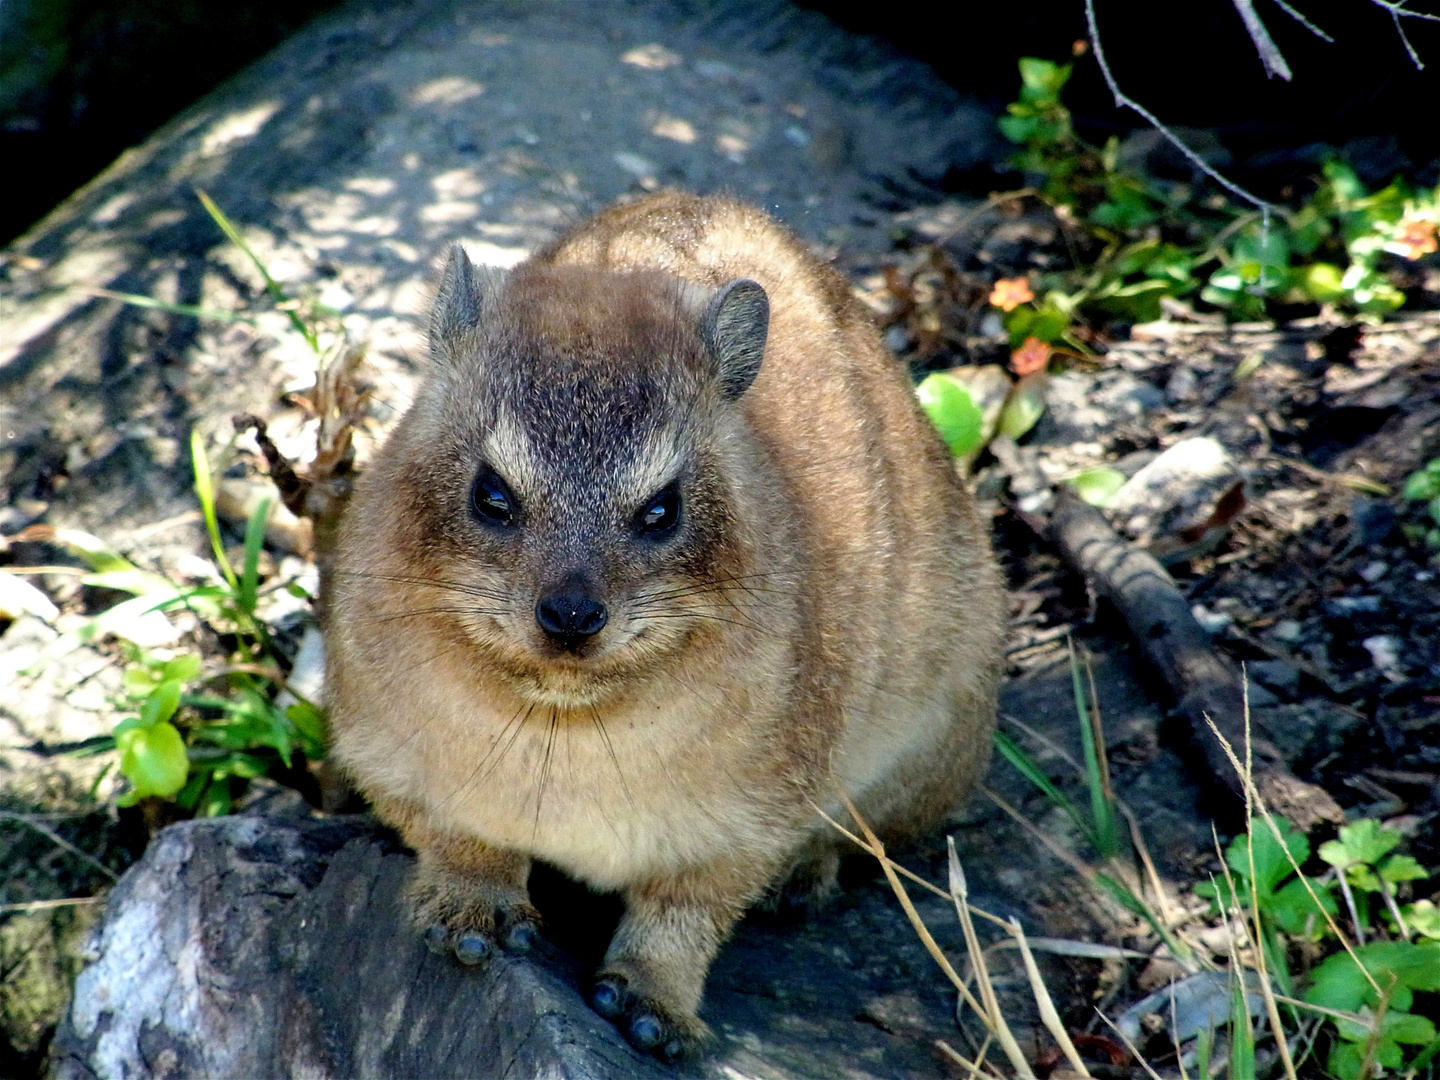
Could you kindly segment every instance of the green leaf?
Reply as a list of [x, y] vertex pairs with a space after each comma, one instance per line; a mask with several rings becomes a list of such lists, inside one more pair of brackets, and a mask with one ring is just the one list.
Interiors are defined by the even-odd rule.
[[323, 712], [307, 702], [298, 702], [286, 708], [285, 715], [293, 723], [300, 738], [301, 745], [307, 759], [311, 761], [323, 760], [328, 740], [326, 718]]
[[200, 502], [216, 563], [232, 589], [238, 588], [238, 580], [225, 553], [215, 508], [215, 495], [212, 476], [202, 436], [198, 428], [192, 428], [190, 444], [194, 477], [194, 489]]
[[166, 662], [161, 671], [161, 678], [168, 680], [173, 680], [183, 684], [189, 683], [198, 677], [202, 666], [202, 660], [199, 654], [193, 653], [187, 653], [174, 658]]
[[1417, 860], [1408, 855], [1395, 855], [1387, 859], [1378, 868], [1379, 876], [1385, 881], [1393, 885], [1404, 881], [1427, 880], [1429, 875]]
[[254, 615], [258, 580], [258, 564], [260, 552], [263, 546], [266, 525], [273, 500], [270, 496], [261, 497], [247, 522], [244, 551], [245, 555], [239, 588], [236, 595], [237, 606], [246, 615]]
[[1405, 499], [1413, 501], [1426, 501], [1440, 496], [1440, 473], [1434, 472], [1428, 467], [1417, 471], [1408, 477], [1401, 493]]
[[1099, 467], [1083, 471], [1067, 481], [1083, 501], [1099, 507], [1107, 506], [1127, 480], [1126, 476], [1117, 470], [1103, 467]]
[[[1254, 826], [1254, 872], [1257, 891], [1266, 900], [1281, 881], [1293, 872], [1291, 860], [1285, 856], [1288, 849], [1296, 865], [1303, 864], [1310, 854], [1309, 842], [1304, 834], [1293, 828], [1286, 819], [1277, 817], [1276, 824], [1284, 843], [1283, 849], [1270, 828], [1257, 821]], [[1226, 861], [1234, 873], [1248, 882], [1251, 874], [1247, 836], [1241, 835], [1227, 847]], [[1248, 886], [1241, 886], [1241, 892], [1248, 892]]]
[[1046, 60], [1032, 57], [1023, 57], [1018, 62], [1019, 69], [1025, 89], [1049, 99], [1056, 99], [1071, 75], [1073, 65], [1067, 64], [1062, 66]]
[[132, 783], [132, 789], [122, 800], [122, 805], [133, 805], [141, 799], [153, 796], [170, 799], [184, 787], [189, 768], [185, 745], [180, 733], [173, 725], [162, 721], [151, 726], [126, 731], [116, 739], [121, 752], [120, 772]]
[[1402, 836], [1398, 831], [1383, 828], [1378, 822], [1372, 819], [1364, 819], [1339, 828], [1339, 838], [1322, 844], [1317, 853], [1323, 860], [1338, 868], [1343, 868], [1358, 864], [1375, 864], [1387, 853], [1401, 842]]
[[[1396, 989], [1390, 1006], [1408, 1012], [1412, 991], [1433, 992], [1440, 989], [1440, 941], [1427, 941], [1420, 943], [1400, 941], [1371, 943], [1356, 949], [1356, 955], [1382, 988], [1394, 981]], [[1315, 969], [1305, 1000], [1309, 1003], [1350, 1012], [1358, 1011], [1362, 1004], [1378, 1005], [1369, 982], [1348, 953], [1338, 953], [1328, 958]]]
[[1342, 272], [1338, 266], [1324, 262], [1317, 262], [1306, 267], [1299, 272], [1298, 284], [1309, 296], [1322, 303], [1339, 301], [1345, 297], [1346, 291], [1342, 284]]
[[1001, 411], [997, 426], [999, 432], [1016, 441], [1030, 430], [1045, 412], [1045, 372], [1038, 371], [1019, 379]]
[[1429, 938], [1440, 939], [1440, 908], [1428, 899], [1421, 899], [1401, 910], [1408, 925], [1417, 932]]
[[167, 721], [173, 716], [179, 706], [182, 687], [178, 681], [168, 680], [159, 684], [147, 697], [141, 707], [141, 722], [146, 727]]
[[1328, 929], [1324, 914], [1338, 915], [1338, 907], [1327, 885], [1311, 880], [1310, 885], [1314, 892], [1315, 899], [1300, 878], [1296, 877], [1272, 894], [1262, 908], [1282, 931], [1295, 937], [1306, 936], [1309, 940], [1318, 941]]
[[984, 419], [981, 410], [975, 405], [967, 388], [955, 378], [942, 371], [930, 375], [919, 384], [916, 391], [920, 404], [955, 456], [963, 456], [978, 448], [983, 438]]

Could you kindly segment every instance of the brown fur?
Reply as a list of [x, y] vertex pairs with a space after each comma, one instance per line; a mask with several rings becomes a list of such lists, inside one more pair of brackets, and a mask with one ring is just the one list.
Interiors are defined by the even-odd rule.
[[[481, 277], [470, 297], [451, 272], [432, 322], [433, 367], [413, 406], [360, 481], [343, 527], [332, 583], [327, 692], [337, 757], [422, 856], [414, 890], [418, 920], [460, 934], [534, 920], [524, 888], [532, 855], [600, 888], [622, 890], [628, 908], [599, 975], [627, 993], [627, 1017], [650, 1012], [672, 1050], [704, 1037], [696, 1012], [707, 966], [737, 917], [787, 875], [817, 895], [833, 889], [837, 844], [811, 803], [837, 809], [833, 776], [886, 839], [905, 837], [941, 818], [975, 779], [986, 760], [1001, 658], [1003, 598], [984, 532], [909, 384], [844, 281], [760, 212], [728, 200], [662, 194], [600, 214], [504, 277]], [[756, 280], [770, 297], [769, 336], [758, 378], [737, 400], [727, 396], [696, 326], [706, 298], [737, 277]], [[554, 649], [535, 623], [536, 596], [577, 574], [603, 593], [611, 621], [575, 655]], [[639, 545], [626, 530], [630, 514], [679, 471], [685, 530], [666, 546]], [[503, 475], [525, 510], [513, 531], [486, 530], [469, 511], [470, 486], [483, 460]]]

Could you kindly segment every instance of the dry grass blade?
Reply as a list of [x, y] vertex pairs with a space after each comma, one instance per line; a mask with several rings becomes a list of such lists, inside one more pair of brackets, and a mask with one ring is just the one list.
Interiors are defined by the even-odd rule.
[[1006, 1024], [1002, 1014], [991, 982], [985, 957], [968, 910], [968, 888], [952, 837], [947, 837], [947, 841], [950, 890], [976, 976], [977, 984], [989, 1018], [988, 1025], [996, 1034], [1006, 1055], [1022, 1076], [1029, 1076], [1028, 1065]]
[[1073, 854], [1056, 843], [1031, 822], [1019, 811], [991, 789], [982, 784], [976, 787], [1037, 839], [1053, 854], [1082, 876], [1088, 883], [1094, 880], [1095, 870]]
[[[1373, 976], [1357, 957], [1353, 947], [1334, 919], [1324, 907], [1309, 880], [1290, 851], [1273, 817], [1263, 799], [1252, 785], [1250, 790], [1254, 806], [1259, 809], [1274, 837], [1316, 907], [1324, 917], [1329, 928], [1364, 975], [1379, 998], [1383, 993]], [[1207, 715], [1206, 721], [1238, 775], [1244, 776], [1243, 768], [1231, 745]]]
[[[885, 856], [880, 861], [886, 863], [899, 874], [909, 879], [916, 884], [943, 899], [950, 899], [949, 893]], [[873, 856], [874, 852], [866, 841], [841, 825], [812, 801], [811, 805], [820, 817], [848, 839]], [[1005, 920], [970, 904], [969, 909], [971, 913], [1002, 927], [1006, 925]]]
[[1248, 681], [1242, 664], [1242, 689], [1244, 704], [1245, 761], [1244, 769], [1246, 828], [1254, 944], [1254, 954], [1261, 985], [1261, 992], [1287, 1080], [1297, 1080], [1295, 1068], [1270, 982], [1264, 932], [1260, 910], [1254, 852], [1253, 811], [1252, 797], [1254, 792], [1252, 759], [1251, 726], [1248, 687]]
[[[967, 1003], [981, 1018], [988, 1029], [996, 1035], [1019, 1076], [1028, 1080], [1033, 1080], [1033, 1073], [998, 1010], [992, 1015], [978, 1002], [943, 953], [914, 907], [891, 863], [885, 856], [884, 846], [860, 815], [848, 795], [840, 788], [839, 793], [846, 808], [868, 841], [867, 847], [878, 859], [890, 885], [921, 941]], [[983, 952], [974, 949], [971, 958], [978, 972], [985, 970]]]
[[942, 1053], [968, 1071], [969, 1077], [994, 1077], [997, 1075], [992, 1071], [983, 1069], [981, 1065], [966, 1058], [943, 1040], [936, 1040], [935, 1045]]
[[975, 998], [936, 942], [911, 902], [890, 861], [885, 855], [883, 845], [859, 815], [848, 796], [842, 791], [841, 796], [848, 810], [870, 843], [864, 845], [880, 862], [885, 875], [920, 939], [942, 970], [966, 1001], [986, 1023], [987, 1029], [992, 1030], [989, 1019], [983, 1007]]
[[1012, 918], [1010, 922], [1010, 930], [1019, 948], [1042, 1022], [1055, 1040], [1076, 1072], [1087, 1079], [1090, 1074], [1063, 1025], [1042, 978], [1018, 919]]
[[1170, 1004], [1171, 1020], [1170, 1031], [1172, 1043], [1174, 1047], [1177, 1067], [1180, 1073], [1180, 1080], [1189, 1080], [1187, 1072], [1185, 1068], [1179, 1032], [1178, 1013], [1173, 980], [1170, 986]]
[[1098, 1007], [1096, 1011], [1100, 1017], [1117, 1035], [1146, 1074], [1155, 1080], [1163, 1080], [1152, 1067], [1142, 1058], [1134, 1044]]

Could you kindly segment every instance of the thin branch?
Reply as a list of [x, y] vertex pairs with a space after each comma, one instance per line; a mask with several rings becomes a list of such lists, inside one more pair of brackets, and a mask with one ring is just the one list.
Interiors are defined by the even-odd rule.
[[1400, 11], [1392, 8], [1390, 12], [1395, 29], [1410, 58], [1418, 70], [1423, 70], [1425, 66], [1422, 62], [1400, 23]]
[[24, 913], [70, 906], [79, 906], [105, 902], [106, 896], [93, 896], [33, 901], [0, 905], [0, 913]]
[[1333, 37], [1308, 20], [1304, 15], [1283, 0], [1273, 0], [1277, 5], [1287, 14], [1297, 21], [1313, 34], [1328, 43], [1334, 43]]
[[113, 881], [117, 881], [118, 877], [115, 872], [92, 856], [61, 836], [44, 823], [26, 815], [12, 812], [0, 811], [0, 820], [10, 820], [28, 827], [44, 836], [56, 845], [76, 856]]
[[1292, 75], [1291, 69], [1276, 45], [1258, 14], [1254, 9], [1253, 0], [1232, 0], [1234, 6], [1239, 14], [1263, 64], [1268, 78], [1278, 76], [1287, 81], [1291, 81]]
[[[1198, 169], [1225, 189], [1259, 209], [1267, 211], [1273, 209], [1272, 205], [1226, 178], [1205, 161], [1152, 113], [1120, 90], [1105, 57], [1094, 10], [1094, 0], [1086, 0], [1086, 18], [1093, 50], [1107, 85], [1112, 92], [1117, 108], [1128, 108], [1140, 115], [1167, 139]], [[1385, 0], [1371, 0], [1382, 4]]]

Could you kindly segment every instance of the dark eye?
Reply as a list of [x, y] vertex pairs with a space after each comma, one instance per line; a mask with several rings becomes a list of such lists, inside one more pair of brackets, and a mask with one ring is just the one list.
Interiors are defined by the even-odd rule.
[[513, 524], [518, 511], [518, 503], [503, 479], [490, 467], [484, 465], [479, 472], [473, 485], [471, 499], [472, 509], [480, 521], [493, 525], [504, 526]]
[[636, 516], [636, 526], [638, 533], [656, 538], [673, 530], [679, 521], [681, 502], [679, 492], [672, 484], [656, 494]]

